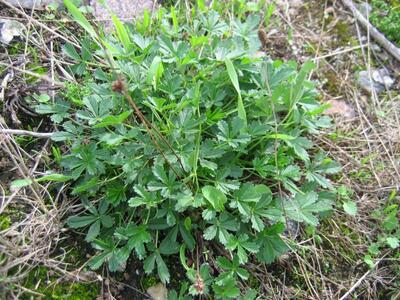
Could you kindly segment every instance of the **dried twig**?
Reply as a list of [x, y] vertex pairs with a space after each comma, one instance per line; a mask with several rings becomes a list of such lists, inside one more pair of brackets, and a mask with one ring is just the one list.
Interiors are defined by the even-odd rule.
[[30, 136], [40, 138], [50, 138], [55, 135], [53, 134], [55, 133], [48, 133], [34, 132], [25, 130], [7, 129], [1, 129], [0, 127], [0, 134], [21, 135], [28, 136]]

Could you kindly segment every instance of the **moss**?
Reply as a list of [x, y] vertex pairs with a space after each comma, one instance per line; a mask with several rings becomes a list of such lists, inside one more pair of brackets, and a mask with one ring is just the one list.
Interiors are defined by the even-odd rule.
[[339, 20], [335, 25], [333, 30], [335, 35], [337, 35], [339, 41], [341, 45], [346, 45], [352, 42], [353, 38], [353, 35], [348, 24], [346, 22]]
[[340, 88], [341, 84], [341, 80], [339, 79], [334, 71], [329, 71], [325, 73], [324, 76], [326, 79], [325, 88], [329, 93], [330, 95], [335, 96], [340, 94], [341, 92]]
[[[89, 299], [95, 299], [98, 294], [99, 294], [100, 288], [98, 283], [93, 283], [89, 284], [73, 282], [58, 282], [57, 276], [51, 275], [48, 269], [41, 266], [36, 269], [29, 274], [27, 281], [25, 285], [27, 288], [44, 295], [43, 299], [68, 299], [72, 300]], [[25, 295], [22, 299], [29, 299], [29, 295]]]
[[0, 216], [0, 231], [2, 231], [8, 229], [11, 225], [11, 220], [9, 216], [5, 214], [1, 215]]
[[252, 274], [250, 272], [250, 275], [246, 283], [247, 283], [250, 288], [257, 290], [259, 290], [261, 284], [260, 283], [260, 282], [257, 277], [256, 277]]
[[330, 30], [329, 33], [333, 38], [331, 40], [331, 47], [337, 48], [337, 47], [356, 44], [356, 46], [358, 41], [355, 39], [350, 27], [349, 24], [342, 20], [338, 20], [337, 23], [334, 16], [328, 16], [326, 19], [324, 29], [325, 31], [329, 30], [329, 26], [332, 22], [336, 22]]
[[142, 287], [146, 290], [150, 287], [156, 285], [159, 281], [157, 277], [153, 275], [148, 275], [150, 276], [146, 276], [142, 277], [141, 282], [140, 282]]

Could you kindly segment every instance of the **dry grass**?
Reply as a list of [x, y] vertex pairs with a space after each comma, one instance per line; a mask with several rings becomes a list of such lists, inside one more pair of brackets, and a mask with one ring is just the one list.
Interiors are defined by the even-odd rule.
[[[81, 272], [78, 267], [65, 262], [65, 258], [68, 254], [59, 247], [59, 243], [67, 237], [63, 228], [64, 215], [71, 209], [69, 200], [64, 193], [65, 186], [49, 189], [48, 185], [41, 185], [33, 180], [43, 175], [51, 163], [51, 143], [46, 134], [41, 139], [23, 138], [9, 128], [27, 129], [31, 131], [53, 131], [52, 125], [37, 116], [24, 101], [24, 97], [33, 93], [45, 93], [54, 98], [58, 89], [64, 85], [60, 81], [69, 80], [62, 58], [55, 50], [60, 41], [68, 41], [77, 44], [61, 33], [54, 23], [45, 23], [36, 13], [9, 6], [6, 1], [0, 1], [0, 17], [22, 22], [27, 29], [17, 52], [10, 54], [7, 48], [0, 46], [0, 127], [0, 214], [5, 225], [0, 228], [0, 299], [20, 299], [23, 294], [31, 295], [35, 298], [45, 296], [38, 292], [25, 286], [27, 277], [41, 266], [53, 274], [58, 274], [60, 280], [79, 281], [94, 281], [93, 274]], [[34, 182], [29, 186], [11, 189], [11, 182], [17, 179], [30, 179]], [[35, 67], [47, 68], [48, 73], [44, 75], [36, 72]], [[33, 84], [28, 84], [33, 78], [38, 78]]]

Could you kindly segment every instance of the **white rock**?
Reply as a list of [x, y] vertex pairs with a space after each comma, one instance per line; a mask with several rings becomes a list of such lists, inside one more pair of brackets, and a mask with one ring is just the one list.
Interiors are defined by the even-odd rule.
[[380, 93], [386, 89], [390, 89], [394, 84], [394, 80], [386, 69], [375, 69], [370, 71], [371, 73], [367, 71], [360, 71], [358, 75], [358, 79], [357, 80], [360, 87], [369, 93], [375, 92]]
[[0, 42], [6, 45], [10, 43], [15, 36], [20, 36], [22, 35], [25, 28], [25, 26], [21, 23], [14, 20], [2, 19], [0, 19]]
[[388, 73], [387, 69], [377, 69], [379, 70], [374, 70], [371, 75], [374, 81], [379, 83], [383, 85], [387, 88], [389, 89], [394, 83], [394, 81], [390, 76], [389, 71]]
[[33, 8], [41, 10], [41, 9], [45, 9], [45, 7], [51, 3], [57, 3], [62, 4], [63, 2], [63, 0], [7, 0], [8, 3], [15, 6], [16, 7], [20, 7], [28, 9], [33, 9]]

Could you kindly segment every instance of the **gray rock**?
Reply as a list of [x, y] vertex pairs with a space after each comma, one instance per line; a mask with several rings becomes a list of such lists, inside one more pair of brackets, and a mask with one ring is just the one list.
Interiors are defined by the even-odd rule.
[[365, 70], [359, 72], [358, 77], [358, 83], [361, 88], [369, 93], [380, 93], [387, 89], [390, 89], [394, 83], [394, 79], [392, 78], [387, 70], [382, 68], [382, 69], [371, 70], [369, 75], [369, 72]]
[[301, 224], [300, 223], [293, 220], [288, 219], [287, 221], [286, 219], [286, 228], [283, 234], [285, 236], [292, 239], [296, 239], [299, 236]]
[[63, 0], [7, 0], [8, 3], [17, 7], [20, 7], [28, 9], [32, 9], [34, 8], [40, 10], [45, 9], [45, 7], [51, 3], [57, 3], [62, 4], [63, 2]]
[[379, 70], [374, 70], [371, 75], [374, 81], [383, 85], [388, 89], [391, 88], [394, 83], [393, 77], [392, 79], [387, 69], [377, 69]]
[[0, 19], [0, 43], [6, 44], [6, 45], [10, 43], [13, 39], [14, 37], [22, 35], [25, 28], [23, 24], [17, 21], [13, 20], [4, 19]]
[[[137, 17], [141, 17], [146, 9], [151, 12], [155, 4], [156, 0], [138, 0], [134, 1], [130, 0], [108, 0], [107, 2], [108, 6], [112, 11], [120, 20], [125, 21], [130, 21]], [[107, 9], [102, 6], [98, 0], [90, 0], [90, 5], [93, 9], [93, 13], [97, 20], [106, 22], [106, 28], [110, 23], [111, 17]]]

